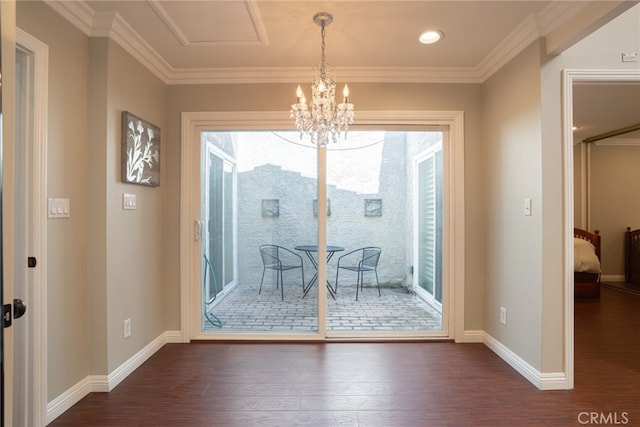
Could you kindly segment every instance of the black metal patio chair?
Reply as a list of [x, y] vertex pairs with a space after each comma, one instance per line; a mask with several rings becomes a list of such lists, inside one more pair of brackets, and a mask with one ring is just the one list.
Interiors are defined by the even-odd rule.
[[363, 289], [363, 277], [365, 272], [374, 272], [375, 274], [379, 297], [381, 294], [377, 271], [377, 267], [382, 249], [378, 247], [364, 247], [352, 251], [340, 256], [337, 263], [335, 287], [336, 293], [338, 288], [338, 283], [339, 273], [341, 269], [357, 272], [356, 293], [356, 302], [358, 299], [358, 293], [359, 289]]
[[263, 283], [266, 269], [276, 270], [276, 290], [280, 285], [281, 291], [281, 297], [284, 301], [284, 292], [283, 271], [293, 270], [300, 268], [302, 279], [302, 287], [304, 291], [304, 270], [302, 257], [294, 252], [282, 246], [267, 244], [259, 247], [263, 265], [263, 270], [259, 293], [261, 293]]

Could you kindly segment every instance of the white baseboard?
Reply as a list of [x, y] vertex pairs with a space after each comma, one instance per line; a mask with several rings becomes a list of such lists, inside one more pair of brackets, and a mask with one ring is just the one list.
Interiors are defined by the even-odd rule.
[[481, 330], [465, 330], [462, 337], [457, 337], [455, 341], [458, 343], [484, 343], [484, 337], [485, 333]]
[[91, 392], [108, 392], [112, 390], [122, 381], [167, 343], [178, 343], [182, 342], [182, 334], [178, 331], [166, 331], [159, 336], [108, 375], [89, 375], [64, 392], [47, 404], [47, 410], [46, 423], [50, 423], [74, 405]]
[[564, 390], [569, 388], [568, 378], [564, 372], [548, 373], [541, 373], [514, 352], [490, 335], [484, 332], [484, 344], [500, 357], [535, 386], [541, 390]]

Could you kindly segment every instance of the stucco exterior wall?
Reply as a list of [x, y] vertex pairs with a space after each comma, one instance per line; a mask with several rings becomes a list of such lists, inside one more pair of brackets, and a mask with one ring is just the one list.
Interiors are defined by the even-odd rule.
[[[328, 266], [328, 278], [335, 277], [337, 257], [364, 246], [376, 246], [383, 249], [377, 271], [381, 286], [410, 287], [412, 282], [413, 248], [413, 227], [414, 157], [442, 138], [442, 132], [415, 133], [395, 132], [376, 132], [384, 138], [358, 150], [328, 149], [328, 244], [343, 247], [345, 251], [337, 252]], [[317, 225], [315, 207], [317, 184], [315, 163], [316, 153], [312, 147], [296, 145], [277, 138], [270, 138], [271, 133], [254, 133], [250, 138], [243, 134], [212, 133], [208, 143], [218, 147], [221, 154], [237, 159], [237, 223], [238, 281], [240, 285], [260, 283], [263, 269], [258, 247], [263, 244], [275, 244], [293, 250], [300, 245], [315, 245], [317, 240]], [[380, 199], [382, 204], [381, 216], [365, 215], [366, 199]], [[277, 200], [278, 214], [273, 216], [263, 211], [263, 200]], [[296, 251], [303, 257], [307, 282], [315, 269], [302, 251]], [[300, 281], [299, 271], [283, 277], [287, 283]], [[356, 278], [346, 275], [345, 280], [352, 283]], [[277, 150], [286, 150], [286, 154], [276, 155]], [[252, 158], [246, 160], [242, 158], [243, 154]], [[251, 146], [251, 153], [243, 148]], [[275, 280], [267, 274], [267, 281]]]

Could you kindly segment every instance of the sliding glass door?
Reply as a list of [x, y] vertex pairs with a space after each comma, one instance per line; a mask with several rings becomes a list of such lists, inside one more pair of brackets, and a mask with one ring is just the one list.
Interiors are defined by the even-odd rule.
[[441, 310], [443, 297], [442, 262], [443, 252], [442, 248], [443, 226], [443, 168], [442, 143], [435, 145], [417, 156], [415, 162], [416, 173], [415, 177], [416, 199], [415, 209], [416, 247], [415, 251], [414, 284], [415, 290], [434, 306]]
[[[324, 337], [420, 336], [443, 333], [442, 309], [443, 295], [442, 265], [443, 207], [442, 145], [443, 132], [369, 131], [351, 132], [347, 140], [322, 149], [300, 142], [298, 133], [281, 131], [231, 132], [205, 131], [201, 135], [202, 295], [202, 332], [250, 337], [278, 334], [319, 334]], [[318, 197], [319, 176], [325, 181], [326, 194], [324, 211]], [[326, 230], [324, 248], [318, 246], [320, 227]]]
[[202, 166], [201, 201], [203, 219], [202, 266], [203, 287], [202, 292], [202, 331], [210, 333], [236, 334], [247, 337], [269, 334], [315, 334], [318, 330], [318, 301], [314, 261], [317, 238], [317, 218], [314, 209], [317, 190], [316, 148], [297, 143], [298, 134], [291, 132], [223, 132], [206, 131], [201, 134], [202, 152], [205, 160]]
[[203, 295], [204, 301], [211, 302], [220, 294], [236, 284], [237, 271], [236, 254], [236, 167], [234, 159], [222, 149], [212, 144], [204, 143], [202, 148], [203, 160], [202, 167], [203, 173], [202, 186], [203, 190], [202, 209]]

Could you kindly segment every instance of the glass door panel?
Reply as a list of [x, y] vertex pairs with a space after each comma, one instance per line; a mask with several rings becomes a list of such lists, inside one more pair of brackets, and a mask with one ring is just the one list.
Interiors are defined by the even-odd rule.
[[[330, 259], [328, 265], [328, 277], [336, 292], [336, 299], [327, 298], [327, 336], [393, 336], [436, 333], [442, 331], [442, 313], [422, 295], [414, 291], [412, 272], [424, 272], [441, 277], [441, 272], [432, 267], [414, 265], [415, 242], [421, 241], [414, 219], [414, 203], [425, 203], [425, 197], [420, 198], [415, 175], [419, 172], [414, 161], [415, 156], [442, 142], [443, 132], [368, 131], [364, 132], [350, 132], [347, 141], [329, 146], [327, 157], [327, 189], [330, 212], [327, 223], [327, 244], [345, 248]], [[436, 205], [437, 192], [426, 194], [430, 204]]]
[[[208, 276], [225, 283], [214, 302], [206, 299], [208, 293], [204, 291], [203, 330], [207, 332], [245, 334], [277, 334], [318, 333], [318, 303], [317, 288], [311, 281], [316, 268], [309, 257], [315, 253], [310, 249], [317, 243], [317, 228], [314, 210], [317, 188], [316, 147], [298, 143], [298, 133], [261, 131], [263, 132], [202, 132], [203, 150], [209, 151], [209, 177], [203, 181], [203, 188], [208, 185], [201, 204], [209, 211], [202, 214], [211, 221], [207, 244], [203, 245], [203, 253], [211, 258]], [[219, 320], [220, 326], [208, 320], [207, 313]], [[205, 283], [203, 289], [213, 285]]]
[[416, 196], [417, 200], [415, 212], [416, 236], [416, 259], [414, 272], [415, 276], [415, 281], [414, 285], [417, 293], [422, 296], [432, 305], [441, 312], [443, 299], [442, 268], [443, 207], [443, 165], [442, 144], [437, 144], [417, 155], [415, 161], [417, 173], [416, 178]]

